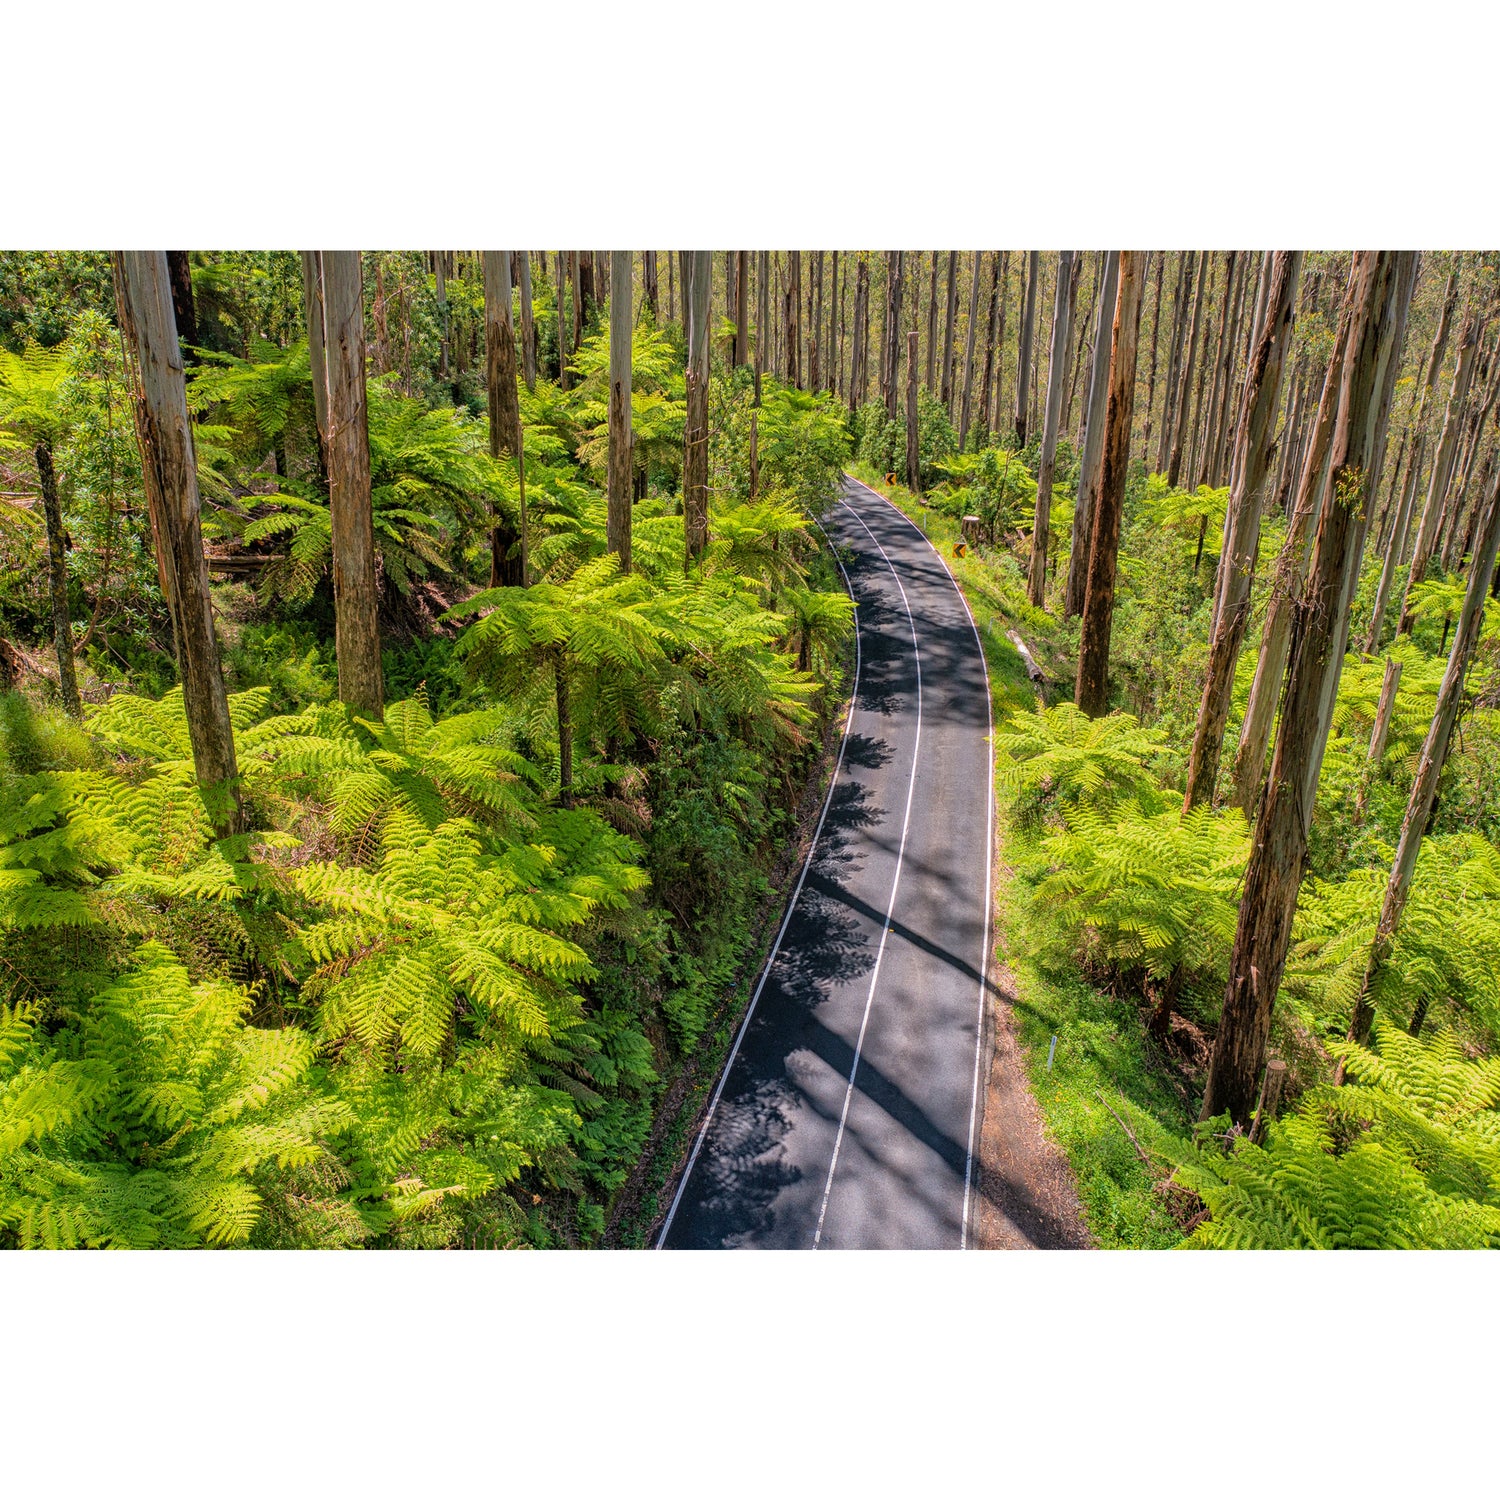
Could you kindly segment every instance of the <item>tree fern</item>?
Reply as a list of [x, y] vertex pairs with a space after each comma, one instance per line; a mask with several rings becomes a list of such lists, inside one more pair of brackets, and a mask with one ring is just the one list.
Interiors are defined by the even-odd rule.
[[347, 1109], [303, 1087], [313, 1056], [310, 1039], [295, 1029], [264, 1031], [244, 1026], [248, 997], [223, 983], [191, 984], [181, 964], [159, 945], [147, 944], [137, 956], [137, 966], [87, 1003], [76, 1029], [51, 1042], [33, 1029], [24, 1049], [11, 1045], [0, 1069], [0, 1227], [23, 1246], [168, 1247], [244, 1244], [258, 1220], [260, 1175], [306, 1165], [321, 1153], [321, 1140], [348, 1124]]
[[1161, 755], [1166, 736], [1161, 730], [1142, 728], [1134, 717], [1118, 711], [1094, 720], [1066, 701], [1050, 708], [1040, 706], [1031, 714], [1015, 714], [995, 736], [998, 785], [1009, 800], [1013, 817], [1022, 826], [1035, 826], [1050, 813], [1066, 813], [1077, 805], [1106, 810], [1124, 797], [1152, 790], [1157, 783], [1151, 764]]
[[1038, 852], [1052, 871], [1037, 888], [1036, 901], [1074, 957], [1099, 961], [1118, 972], [1140, 972], [1162, 981], [1175, 971], [1188, 978], [1216, 978], [1225, 969], [1236, 926], [1239, 888], [1250, 848], [1243, 817], [1233, 810], [1219, 814], [1202, 807], [1184, 816], [1178, 809], [1149, 815], [1130, 803], [1107, 814], [1082, 803], [1069, 816], [1067, 830], [1044, 839]]
[[1354, 1082], [1338, 1089], [1324, 1084], [1306, 1093], [1293, 1116], [1272, 1125], [1264, 1148], [1238, 1139], [1225, 1155], [1208, 1148], [1180, 1158], [1176, 1175], [1199, 1194], [1211, 1213], [1186, 1242], [1199, 1248], [1482, 1248], [1500, 1244], [1500, 1062], [1473, 1060], [1450, 1034], [1415, 1040], [1377, 1019], [1372, 1049], [1340, 1044]]
[[[1377, 975], [1373, 1001], [1378, 1012], [1405, 1025], [1419, 1007], [1423, 1014], [1445, 1012], [1452, 1023], [1478, 1022], [1492, 1035], [1500, 1028], [1500, 852], [1476, 834], [1424, 839], [1412, 888], [1389, 958]], [[1300, 900], [1285, 988], [1309, 1028], [1342, 1035], [1363, 981], [1387, 884], [1388, 869], [1379, 866], [1353, 871], [1340, 880], [1309, 881]]]

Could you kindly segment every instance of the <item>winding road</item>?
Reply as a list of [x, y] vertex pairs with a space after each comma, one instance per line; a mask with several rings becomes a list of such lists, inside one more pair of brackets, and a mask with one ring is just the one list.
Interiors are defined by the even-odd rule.
[[824, 526], [845, 557], [846, 582], [859, 607], [853, 701], [834, 773], [809, 855], [659, 1235], [658, 1248], [964, 1248], [974, 1205], [993, 823], [990, 703], [984, 656], [968, 608], [942, 560], [921, 531], [878, 493], [848, 478]]

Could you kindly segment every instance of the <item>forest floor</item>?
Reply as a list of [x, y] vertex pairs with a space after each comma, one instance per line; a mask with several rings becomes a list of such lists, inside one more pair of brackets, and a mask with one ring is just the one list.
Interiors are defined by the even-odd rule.
[[[1194, 1036], [1175, 1036], [1172, 1054], [1157, 1046], [1146, 1033], [1143, 1001], [1094, 989], [1075, 974], [1060, 973], [1039, 962], [1028, 939], [1027, 891], [1002, 856], [994, 871], [994, 949], [976, 1239], [983, 1248], [1168, 1248], [1181, 1242], [1185, 1214], [1197, 1205], [1169, 1184], [1170, 1162], [1164, 1153], [1190, 1138], [1200, 1084]], [[1069, 695], [1072, 667], [1064, 626], [1028, 604], [1018, 572], [1013, 580], [1000, 562], [1001, 549], [981, 548], [956, 557], [961, 527], [902, 488], [856, 466], [853, 472], [924, 528], [968, 601], [988, 660], [996, 728], [1015, 711], [1031, 711], [1038, 695], [1014, 638], [1019, 636], [1046, 677], [1040, 688], [1050, 703]]]

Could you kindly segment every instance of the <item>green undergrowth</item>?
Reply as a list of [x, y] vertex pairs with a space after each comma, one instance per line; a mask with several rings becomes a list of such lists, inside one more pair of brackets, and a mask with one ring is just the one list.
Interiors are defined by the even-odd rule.
[[[1004, 956], [1015, 978], [1017, 1037], [1046, 1131], [1070, 1159], [1089, 1236], [1099, 1248], [1171, 1248], [1184, 1238], [1180, 1215], [1189, 1196], [1164, 1186], [1173, 1162], [1191, 1139], [1196, 1100], [1187, 1079], [1150, 1039], [1139, 1004], [1131, 995], [1117, 999], [1085, 982], [1076, 972], [1048, 965], [1042, 953], [1043, 931], [1027, 885], [1002, 862], [996, 869], [997, 926], [1007, 939]], [[1037, 696], [1009, 632], [1019, 633], [1048, 676], [1048, 701], [1071, 698], [1068, 627], [1028, 604], [1023, 577], [1008, 550], [983, 547], [955, 556], [961, 525], [900, 486], [887, 485], [874, 473], [857, 465], [850, 471], [923, 526], [968, 600], [988, 662], [996, 727], [1001, 728], [1013, 713], [1033, 711]], [[1133, 1132], [1150, 1163], [1144, 1162], [1123, 1126]], [[1053, 1035], [1058, 1040], [1050, 1072], [1046, 1063]]]

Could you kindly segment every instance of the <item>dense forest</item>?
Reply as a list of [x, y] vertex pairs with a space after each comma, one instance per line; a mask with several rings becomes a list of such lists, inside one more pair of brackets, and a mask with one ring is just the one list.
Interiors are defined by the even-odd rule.
[[1487, 1246], [1500, 1243], [1500, 826], [1500, 615], [1488, 614], [1500, 531], [1500, 263], [1488, 252], [144, 252], [0, 254], [0, 1244], [15, 1246], [565, 1246], [643, 1244], [775, 925], [847, 702], [856, 612], [821, 526], [849, 470], [929, 533], [971, 604], [992, 674], [1000, 827], [999, 938], [1033, 1093], [1073, 1172], [1092, 1241], [1111, 1246]]

